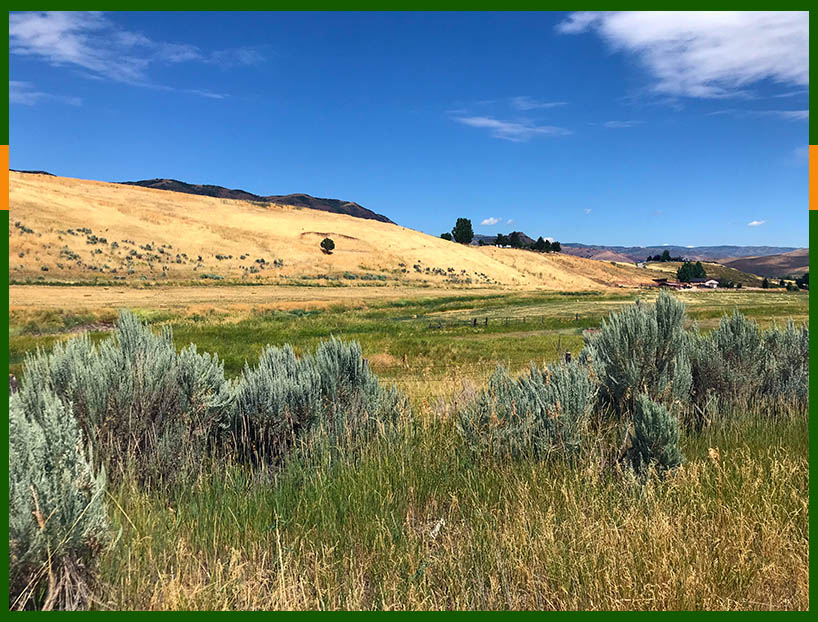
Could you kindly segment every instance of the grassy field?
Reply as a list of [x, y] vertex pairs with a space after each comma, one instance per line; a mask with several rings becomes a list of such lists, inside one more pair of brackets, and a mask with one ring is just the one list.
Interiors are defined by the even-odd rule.
[[[533, 360], [541, 365], [582, 348], [582, 330], [597, 328], [608, 313], [634, 301], [635, 293], [455, 292], [394, 298], [322, 299], [320, 293], [297, 290], [289, 301], [256, 305], [237, 300], [228, 308], [198, 304], [168, 308], [144, 307], [138, 312], [152, 323], [171, 325], [178, 347], [192, 342], [223, 357], [228, 375], [237, 376], [246, 361], [254, 362], [264, 345], [289, 343], [302, 353], [331, 335], [359, 341], [374, 371], [409, 395], [412, 407], [394, 430], [352, 457], [326, 459], [319, 467], [294, 460], [274, 474], [235, 464], [203, 464], [195, 481], [148, 491], [127, 479], [109, 490], [109, 515], [122, 536], [102, 555], [96, 609], [809, 609], [809, 476], [808, 413], [773, 419], [761, 413], [724, 413], [724, 421], [681, 439], [686, 463], [667, 478], [636, 479], [629, 471], [610, 467], [608, 459], [622, 441], [622, 423], [598, 423], [585, 450], [575, 461], [493, 461], [474, 455], [458, 435], [453, 414], [499, 363], [519, 372]], [[103, 336], [115, 320], [115, 306], [64, 308], [53, 305], [10, 310], [10, 371], [19, 374], [24, 353], [84, 330]], [[808, 295], [799, 293], [738, 291], [681, 293], [691, 317], [706, 331], [736, 307], [765, 327], [791, 318], [808, 323]]]
[[[466, 380], [481, 384], [499, 363], [519, 372], [531, 362], [550, 362], [570, 351], [576, 354], [583, 346], [582, 330], [596, 328], [610, 312], [632, 302], [638, 295], [590, 292], [569, 294], [481, 291], [401, 290], [408, 298], [380, 298], [380, 289], [354, 296], [325, 297], [335, 291], [295, 290], [285, 299], [286, 292], [278, 294], [282, 301], [249, 305], [243, 291], [267, 288], [232, 288], [230, 300], [212, 306], [198, 299], [164, 308], [132, 306], [153, 323], [169, 324], [180, 347], [192, 342], [202, 350], [219, 353], [229, 376], [238, 374], [246, 361], [255, 361], [264, 345], [290, 343], [298, 350], [311, 349], [330, 335], [359, 341], [374, 371], [418, 399], [441, 396]], [[85, 329], [102, 334], [113, 325], [116, 315], [115, 297], [109, 302], [83, 308], [70, 301], [70, 309], [54, 305], [50, 308], [14, 307], [10, 312], [10, 373], [19, 374], [25, 353]], [[714, 328], [720, 317], [736, 308], [766, 326], [792, 318], [797, 322], [808, 322], [808, 295], [802, 293], [721, 291], [691, 291], [678, 294], [688, 304], [688, 315], [704, 329]], [[15, 298], [36, 301], [39, 286], [16, 287]], [[655, 290], [641, 293], [644, 300], [655, 299]], [[105, 300], [105, 292], [88, 300]], [[151, 292], [158, 297], [163, 291]]]

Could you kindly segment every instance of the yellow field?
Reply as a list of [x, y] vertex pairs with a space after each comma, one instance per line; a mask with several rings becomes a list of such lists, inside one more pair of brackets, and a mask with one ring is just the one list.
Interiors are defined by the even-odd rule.
[[[134, 283], [144, 281], [186, 281], [213, 278], [237, 279], [249, 282], [290, 282], [303, 277], [352, 275], [347, 282], [354, 285], [363, 274], [396, 282], [445, 286], [505, 286], [570, 291], [639, 286], [657, 275], [652, 271], [558, 254], [541, 254], [521, 250], [463, 246], [395, 225], [314, 210], [212, 198], [101, 182], [10, 172], [10, 210], [9, 275], [11, 281], [79, 281], [97, 278]], [[329, 256], [318, 247], [325, 236], [334, 239], [337, 249]]]

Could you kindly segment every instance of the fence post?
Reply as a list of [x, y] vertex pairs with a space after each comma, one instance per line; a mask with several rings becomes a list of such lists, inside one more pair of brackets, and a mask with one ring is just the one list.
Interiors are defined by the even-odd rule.
[[487, 326], [488, 322], [488, 317], [485, 317], [484, 320], [484, 325]]
[[475, 327], [476, 327], [477, 323], [477, 318], [473, 318], [472, 321], [472, 326]]

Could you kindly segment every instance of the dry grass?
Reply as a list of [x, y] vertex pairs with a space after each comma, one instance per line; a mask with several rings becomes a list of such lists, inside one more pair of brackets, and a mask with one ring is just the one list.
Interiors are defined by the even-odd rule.
[[[592, 454], [578, 463], [471, 463], [448, 423], [431, 420], [385, 445], [373, 447], [359, 462], [340, 464], [291, 479], [286, 474], [272, 486], [248, 486], [247, 475], [237, 471], [208, 475], [189, 492], [153, 497], [129, 488], [118, 492], [125, 538], [106, 563], [107, 588], [101, 595], [100, 607], [150, 609], [570, 609], [689, 609], [809, 609], [808, 460], [803, 442], [789, 443], [806, 432], [806, 418], [794, 422], [757, 426], [686, 441], [687, 463], [668, 479], [651, 478], [645, 484], [626, 472], [606, 471]], [[721, 447], [718, 462], [707, 456], [710, 445]]]
[[[651, 280], [646, 271], [568, 256], [489, 247], [466, 247], [395, 225], [313, 210], [212, 198], [116, 184], [10, 172], [10, 279], [83, 280], [102, 278], [140, 282], [141, 276], [151, 280], [199, 280], [205, 273], [250, 282], [284, 281], [304, 276], [356, 274], [383, 276], [393, 282], [428, 283], [440, 286], [465, 282], [475, 286], [503, 284], [519, 287], [540, 287], [552, 290], [586, 290], [623, 284], [631, 286]], [[336, 249], [332, 255], [322, 253], [318, 244], [325, 235], [336, 239]], [[87, 243], [91, 235], [105, 238], [106, 242]], [[271, 265], [275, 259], [283, 261], [282, 268]], [[94, 233], [76, 232], [82, 228]]]

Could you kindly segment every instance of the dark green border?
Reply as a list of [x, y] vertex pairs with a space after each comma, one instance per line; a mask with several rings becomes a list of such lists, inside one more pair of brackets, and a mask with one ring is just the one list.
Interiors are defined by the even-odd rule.
[[[699, 2], [679, 2], [661, 3], [661, 10], [678, 9], [692, 10], [737, 9], [749, 10], [809, 10], [811, 5], [807, 2], [784, 3], [786, 6], [771, 7], [769, 3], [754, 2], [719, 2], [715, 8], [711, 3]], [[402, 10], [414, 2], [395, 2], [391, 8], [384, 9], [384, 3], [368, 2], [335, 2], [326, 0], [317, 4], [323, 10], [359, 10], [363, 9], [376, 10]], [[740, 616], [744, 617], [775, 616], [792, 615], [802, 617], [808, 615], [808, 612], [711, 612], [669, 612], [660, 614], [664, 617], [685, 617], [692, 615]], [[389, 614], [346, 612], [325, 613], [315, 612], [294, 613], [290, 612], [275, 612], [277, 620], [321, 616], [331, 616], [335, 619], [351, 619], [360, 615], [372, 616]], [[408, 615], [428, 617], [455, 616], [485, 619], [498, 619], [505, 612], [464, 612], [444, 613], [428, 612], [430, 613], [391, 614], [403, 617]], [[491, 10], [495, 3], [451, 1], [444, 4], [446, 10]], [[143, 1], [138, 3], [126, 2], [119, 2], [116, 10], [143, 10], [157, 8], [161, 10], [167, 10], [167, 3]], [[195, 2], [189, 1], [172, 3], [175, 9], [212, 10], [220, 8], [224, 4], [207, 2]], [[5, 248], [0, 254], [2, 279], [6, 281], [7, 301], [8, 297], [8, 239], [4, 238]], [[810, 246], [814, 236], [818, 241], [818, 210], [809, 212], [809, 230]], [[514, 2], [515, 8], [525, 10], [543, 10], [548, 3], [530, 1]], [[620, 617], [634, 615], [652, 615], [648, 612], [641, 613], [623, 612], [584, 613], [585, 615], [599, 615]], [[628, 9], [641, 9], [656, 8], [657, 3], [643, 2], [628, 2]], [[303, 3], [276, 3], [276, 10], [304, 9]], [[49, 9], [58, 9], [69, 10], [66, 5], [76, 10], [76, 3], [48, 2]], [[158, 612], [115, 612], [116, 616], [129, 616], [140, 615], [163, 616]], [[815, 404], [818, 393], [817, 383], [810, 381], [810, 405]], [[220, 615], [214, 612], [182, 612], [183, 617], [196, 616], [198, 620], [203, 615], [209, 616]], [[4, 340], [5, 368], [8, 368], [8, 330], [0, 336]], [[269, 7], [269, 3], [244, 3], [248, 10], [258, 10]], [[809, 145], [818, 145], [818, 129], [809, 129]], [[818, 360], [818, 349], [810, 346], [810, 366], [815, 367]], [[515, 612], [514, 616], [523, 616], [531, 620], [533, 616], [555, 615], [536, 612]], [[8, 566], [2, 565], [4, 593], [8, 592]], [[818, 428], [810, 424], [810, 445], [814, 444], [818, 437]], [[562, 7], [563, 3], [556, 3], [560, 10], [601, 10], [599, 6], [567, 9]], [[812, 588], [813, 562], [811, 557], [810, 562], [810, 600], [814, 598], [815, 592]], [[810, 82], [815, 81], [811, 74], [816, 73], [813, 56], [810, 50]], [[818, 313], [810, 304], [810, 324], [815, 325]], [[818, 13], [810, 13], [810, 29], [814, 32]], [[27, 612], [16, 615], [46, 617], [47, 613]], [[8, 145], [10, 140], [7, 126], [1, 144]], [[816, 475], [816, 470], [812, 463], [810, 449], [810, 480]], [[426, 2], [418, 2], [415, 10], [422, 10], [430, 5]], [[584, 615], [581, 612], [558, 612], [556, 615]], [[85, 615], [101, 616], [106, 612], [84, 612]], [[4, 65], [8, 80], [9, 66], [7, 61]], [[813, 516], [810, 516], [810, 536], [812, 530]], [[3, 428], [6, 438], [8, 440], [7, 428]], [[814, 501], [810, 490], [810, 502]], [[611, 5], [606, 2], [594, 4]], [[5, 402], [7, 415], [9, 405]], [[6, 543], [6, 558], [8, 553], [8, 547]], [[7, 211], [6, 220], [10, 219]], [[8, 98], [5, 102], [8, 109]], [[810, 104], [812, 99], [810, 92]]]

